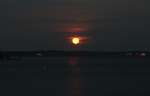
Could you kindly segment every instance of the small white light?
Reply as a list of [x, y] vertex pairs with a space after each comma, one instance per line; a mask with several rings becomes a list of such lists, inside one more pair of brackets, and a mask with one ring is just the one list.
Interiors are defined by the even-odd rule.
[[42, 53], [38, 53], [35, 55], [39, 56], [42, 56]]
[[146, 56], [146, 53], [141, 53], [141, 56]]

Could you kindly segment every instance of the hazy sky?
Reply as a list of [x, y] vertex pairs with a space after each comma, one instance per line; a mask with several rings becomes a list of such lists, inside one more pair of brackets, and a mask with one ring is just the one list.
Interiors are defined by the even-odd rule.
[[[149, 2], [142, 0], [1, 0], [0, 3], [1, 8], [0, 9], [1, 15], [0, 22], [1, 26], [0, 31], [0, 48], [4, 50], [35, 50], [39, 49], [44, 50], [42, 49], [49, 50], [68, 50], [72, 49], [77, 50], [97, 50], [101, 51], [106, 50], [110, 51], [115, 50], [113, 51], [132, 50], [144, 50], [150, 48], [150, 44], [149, 21], [150, 23], [149, 14], [149, 7], [148, 9]], [[70, 36], [71, 37], [75, 35], [82, 37], [86, 37], [86, 38], [81, 45], [76, 47], [72, 46], [69, 40]]]

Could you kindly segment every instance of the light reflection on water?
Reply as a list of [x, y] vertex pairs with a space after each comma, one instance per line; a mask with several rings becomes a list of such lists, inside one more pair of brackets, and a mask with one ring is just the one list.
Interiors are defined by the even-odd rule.
[[68, 85], [69, 89], [68, 87], [69, 91], [68, 89], [69, 95], [70, 96], [81, 96], [82, 89], [80, 73], [80, 69], [79, 58], [74, 56], [72, 56], [68, 58], [70, 59], [68, 61], [69, 67], [70, 71], [71, 69], [69, 76], [69, 83], [68, 81], [69, 85], [68, 83], [69, 87]]

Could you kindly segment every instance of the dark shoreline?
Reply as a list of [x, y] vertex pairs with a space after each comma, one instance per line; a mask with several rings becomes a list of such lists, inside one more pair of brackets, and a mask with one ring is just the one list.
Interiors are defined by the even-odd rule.
[[142, 51], [136, 51], [120, 52], [104, 52], [88, 51], [59, 51], [52, 50], [48, 51], [0, 51], [0, 55], [1, 57], [6, 56], [10, 56], [25, 57], [66, 57], [71, 56], [86, 57], [150, 57], [150, 52]]

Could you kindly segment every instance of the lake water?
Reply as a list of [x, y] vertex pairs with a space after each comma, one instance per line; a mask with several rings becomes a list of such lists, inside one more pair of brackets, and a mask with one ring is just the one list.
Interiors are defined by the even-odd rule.
[[114, 58], [86, 57], [30, 57], [25, 57], [18, 61], [9, 61], [1, 62], [0, 67], [0, 83], [1, 91], [0, 95], [4, 94], [7, 95], [11, 94], [12, 95], [19, 95], [34, 96], [38, 95], [45, 96], [135, 96], [139, 95], [140, 96], [144, 96], [145, 94], [149, 94], [150, 78], [150, 58]]

